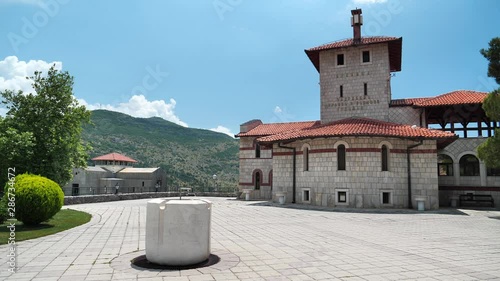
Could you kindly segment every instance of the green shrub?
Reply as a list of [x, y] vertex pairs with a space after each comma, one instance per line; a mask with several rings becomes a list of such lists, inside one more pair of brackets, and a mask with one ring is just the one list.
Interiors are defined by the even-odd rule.
[[16, 205], [15, 210], [16, 219], [28, 225], [36, 225], [53, 217], [62, 207], [64, 200], [64, 195], [59, 185], [55, 182], [47, 178], [41, 176], [26, 174], [16, 176], [15, 186], [15, 201]]
[[8, 199], [8, 188], [12, 186], [8, 183], [6, 183], [2, 193], [1, 192], [0, 205], [0, 224], [6, 223], [5, 222], [8, 218], [9, 220], [8, 204], [9, 200]]
[[8, 201], [7, 199], [7, 195], [4, 195], [0, 200], [0, 224], [3, 224], [8, 218], [8, 209], [7, 205]]

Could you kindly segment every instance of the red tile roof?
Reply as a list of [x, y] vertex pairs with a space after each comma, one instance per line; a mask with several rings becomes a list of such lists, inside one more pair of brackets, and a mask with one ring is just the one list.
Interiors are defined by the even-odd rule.
[[138, 161], [118, 153], [111, 153], [109, 154], [108, 154], [92, 158], [93, 161], [115, 161], [132, 162], [134, 163]]
[[397, 37], [377, 36], [372, 36], [368, 37], [362, 37], [360, 43], [355, 44], [353, 38], [346, 39], [337, 41], [330, 43], [325, 44], [305, 50], [306, 53], [316, 69], [320, 72], [319, 59], [319, 51], [342, 48], [353, 46], [360, 46], [381, 43], [388, 43], [389, 50], [390, 70], [392, 72], [401, 70], [402, 37], [398, 38]]
[[415, 104], [416, 103], [422, 102], [429, 99], [433, 99], [431, 98], [428, 97], [424, 98], [415, 98], [397, 99], [391, 100], [390, 105], [390, 107], [407, 106], [411, 106]]
[[401, 138], [424, 139], [441, 139], [458, 138], [455, 134], [438, 130], [417, 127], [408, 125], [404, 125], [364, 118], [348, 118], [322, 125], [317, 125], [307, 128], [261, 137], [257, 140], [262, 143], [271, 143], [281, 141], [288, 141], [301, 139], [305, 139], [329, 137], [354, 136], [369, 136], [392, 137]]
[[[315, 47], [309, 49], [306, 51], [325, 50], [339, 48], [352, 46], [355, 45], [354, 40], [353, 38], [347, 38], [349, 39], [344, 39], [325, 44]], [[367, 37], [363, 37], [361, 38], [361, 42], [356, 45], [360, 46], [358, 45], [363, 45], [379, 43], [397, 40], [401, 38], [394, 37], [382, 36], [369, 36]]]
[[299, 122], [279, 123], [261, 124], [249, 131], [245, 133], [240, 133], [235, 136], [237, 137], [266, 136], [285, 132], [295, 130], [307, 128], [311, 127], [316, 124], [319, 124], [319, 121], [305, 121], [303, 122]]
[[447, 106], [449, 105], [472, 104], [481, 104], [488, 94], [488, 93], [484, 92], [480, 92], [468, 90], [458, 90], [444, 94], [431, 98], [414, 103], [414, 106], [421, 107]]

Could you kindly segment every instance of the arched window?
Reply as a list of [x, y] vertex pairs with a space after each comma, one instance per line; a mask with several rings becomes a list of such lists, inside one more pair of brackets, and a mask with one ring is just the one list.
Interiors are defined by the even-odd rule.
[[480, 175], [479, 168], [479, 161], [477, 157], [471, 154], [467, 154], [467, 155], [462, 156], [459, 162], [460, 168], [460, 176], [478, 176]]
[[303, 171], [309, 171], [309, 149], [306, 145], [303, 149]]
[[346, 150], [345, 145], [342, 144], [337, 147], [337, 162], [338, 170], [346, 170]]
[[389, 154], [388, 147], [385, 145], [383, 145], [381, 149], [382, 172], [383, 171], [388, 171], [388, 162]]
[[260, 190], [261, 182], [261, 177], [262, 179], [260, 171], [256, 171], [258, 172], [255, 172], [254, 177], [254, 186], [255, 190]]
[[438, 157], [438, 175], [441, 176], [453, 176], [453, 161], [451, 157], [447, 155], [443, 154], [439, 154]]
[[255, 156], [256, 158], [260, 158], [260, 154], [261, 150], [260, 146], [257, 142], [255, 145]]

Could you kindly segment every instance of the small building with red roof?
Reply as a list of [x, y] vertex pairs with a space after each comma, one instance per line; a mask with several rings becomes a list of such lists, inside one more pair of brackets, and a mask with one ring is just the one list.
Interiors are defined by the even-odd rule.
[[166, 173], [161, 167], [149, 168], [137, 168], [132, 166], [139, 162], [132, 158], [119, 153], [114, 152], [92, 158], [94, 165], [86, 168], [78, 168], [73, 170], [73, 178], [63, 189], [65, 195], [86, 195], [95, 194], [120, 193], [134, 193], [160, 191], [166, 191]]
[[500, 171], [489, 169], [477, 158], [476, 149], [500, 124], [487, 118], [481, 106], [488, 93], [465, 90], [459, 90], [439, 95], [404, 99], [392, 99], [391, 84], [391, 73], [401, 71], [402, 37], [361, 37], [362, 16], [361, 9], [352, 10], [353, 38], [337, 41], [306, 49], [305, 53], [319, 74], [320, 82], [320, 120], [266, 124], [256, 119], [242, 124], [236, 137], [240, 138], [240, 173], [239, 188], [253, 199], [263, 199], [283, 202], [333, 207], [372, 208], [414, 208], [418, 205], [427, 209], [436, 209], [441, 205], [449, 205], [454, 196], [464, 192], [490, 195], [500, 201]]
[[103, 165], [110, 166], [108, 165], [119, 166], [131, 166], [136, 163], [137, 163], [137, 161], [131, 158], [121, 154], [117, 153], [113, 152], [115, 153], [111, 153], [104, 155], [92, 158], [92, 162], [93, 161], [95, 165]]

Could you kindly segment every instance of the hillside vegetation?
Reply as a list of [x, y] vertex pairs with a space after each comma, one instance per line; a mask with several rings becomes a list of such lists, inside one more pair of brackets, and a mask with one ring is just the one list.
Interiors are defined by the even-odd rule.
[[135, 118], [125, 114], [104, 110], [94, 110], [91, 115], [92, 125], [84, 126], [83, 135], [83, 141], [91, 145], [90, 158], [113, 152], [121, 153], [138, 161], [135, 167], [163, 167], [167, 173], [167, 186], [210, 187], [214, 186], [213, 174], [217, 174], [217, 183], [219, 187], [233, 188], [237, 186], [238, 176], [238, 141], [224, 134], [201, 129], [186, 128], [158, 117], [148, 118]]

